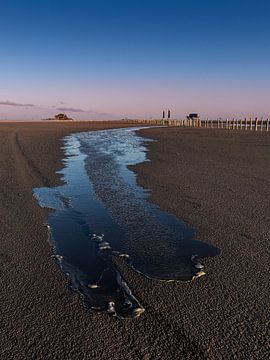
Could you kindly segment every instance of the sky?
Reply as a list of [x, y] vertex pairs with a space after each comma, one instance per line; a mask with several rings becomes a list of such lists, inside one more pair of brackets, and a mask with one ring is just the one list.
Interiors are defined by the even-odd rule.
[[0, 0], [0, 119], [38, 120], [63, 112], [77, 119], [160, 118], [163, 109], [171, 109], [173, 118], [181, 118], [194, 111], [205, 117], [221, 117], [270, 116], [270, 1], [230, 0], [135, 0]]

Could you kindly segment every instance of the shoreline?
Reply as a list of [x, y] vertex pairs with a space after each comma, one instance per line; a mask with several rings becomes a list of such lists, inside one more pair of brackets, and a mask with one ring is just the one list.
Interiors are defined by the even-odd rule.
[[[146, 144], [151, 161], [134, 166], [140, 185], [151, 189], [151, 200], [163, 208], [199, 228], [199, 237], [221, 248], [222, 254], [215, 258], [207, 260], [207, 276], [189, 284], [164, 284], [143, 278], [119, 261], [118, 265], [124, 278], [132, 286], [132, 290], [146, 308], [146, 314], [138, 319], [124, 322], [101, 313], [91, 313], [84, 308], [79, 296], [67, 290], [65, 278], [51, 258], [52, 250], [45, 241], [47, 230], [44, 226], [47, 212], [39, 207], [32, 195], [32, 188], [44, 185], [55, 186], [59, 181], [59, 175], [55, 172], [61, 168], [63, 155], [60, 139], [67, 134], [74, 132], [108, 128], [108, 124], [49, 123], [41, 123], [0, 124], [0, 131], [2, 139], [0, 160], [4, 170], [0, 179], [2, 203], [0, 209], [2, 247], [1, 294], [3, 310], [3, 331], [0, 342], [2, 357], [8, 359], [41, 358], [64, 359], [70, 354], [70, 358], [109, 359], [124, 359], [225, 359], [234, 356], [238, 359], [252, 358], [259, 359], [266, 355], [268, 343], [266, 337], [266, 310], [269, 293], [264, 262], [267, 256], [262, 254], [267, 244], [265, 236], [269, 233], [269, 221], [261, 231], [259, 219], [253, 227], [245, 226], [243, 233], [248, 237], [237, 243], [239, 221], [229, 222], [233, 227], [229, 230], [226, 222], [217, 215], [232, 208], [238, 213], [238, 206], [253, 209], [240, 223], [254, 213], [259, 213], [262, 219], [267, 208], [269, 171], [265, 167], [270, 160], [266, 149], [270, 144], [268, 135], [238, 133], [226, 130], [173, 128], [160, 128], [141, 130], [140, 134], [160, 140]], [[191, 181], [197, 173], [211, 180], [212, 192], [223, 189], [221, 203], [206, 202], [208, 192], [202, 183]], [[249, 178], [242, 183], [250, 192], [246, 205], [230, 182], [237, 169], [237, 182], [245, 173]], [[235, 155], [235, 148], [242, 150], [251, 149], [247, 141], [251, 141], [254, 151], [245, 158]], [[217, 161], [225, 155], [231, 159], [230, 166], [219, 167]], [[265, 194], [264, 204], [249, 203], [253, 199], [261, 200], [261, 193]], [[233, 263], [235, 257], [229, 245], [239, 252], [238, 264]], [[252, 185], [255, 177], [259, 179], [259, 195]], [[247, 163], [258, 161], [254, 169], [248, 169]], [[203, 153], [203, 165], [213, 170], [205, 171], [201, 165]], [[209, 215], [216, 221], [205, 222]], [[116, 127], [123, 125], [118, 122], [109, 124]], [[235, 167], [237, 160], [243, 168]], [[184, 170], [185, 180], [180, 176]], [[224, 174], [227, 182], [221, 181]], [[217, 169], [220, 173], [215, 179]], [[217, 152], [211, 155], [211, 149]], [[235, 278], [237, 271], [239, 279]]]

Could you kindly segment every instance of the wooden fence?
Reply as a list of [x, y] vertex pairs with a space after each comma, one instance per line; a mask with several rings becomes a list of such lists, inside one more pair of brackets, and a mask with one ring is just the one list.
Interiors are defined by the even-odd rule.
[[261, 118], [257, 118], [251, 119], [253, 118], [237, 119], [236, 118], [230, 119], [223, 119], [211, 120], [207, 119], [203, 120], [204, 119], [187, 119], [189, 118], [183, 120], [171, 119], [166, 120], [166, 119], [137, 120], [131, 120], [139, 124], [159, 125], [168, 126], [177, 126], [194, 127], [215, 128], [236, 130], [255, 131], [264, 131], [269, 132], [269, 118], [265, 119]]

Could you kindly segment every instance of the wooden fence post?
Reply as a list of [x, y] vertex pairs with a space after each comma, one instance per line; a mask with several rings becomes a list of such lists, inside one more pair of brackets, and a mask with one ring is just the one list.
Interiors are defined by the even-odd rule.
[[264, 125], [263, 117], [261, 117], [260, 130], [263, 131], [263, 123]]
[[256, 116], [255, 121], [255, 131], [259, 130], [258, 129], [258, 119]]

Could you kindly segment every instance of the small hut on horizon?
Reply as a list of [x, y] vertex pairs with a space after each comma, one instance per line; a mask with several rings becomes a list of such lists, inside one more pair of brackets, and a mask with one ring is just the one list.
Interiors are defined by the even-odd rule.
[[69, 118], [66, 114], [62, 113], [58, 113], [60, 114], [57, 114], [52, 118], [43, 119], [46, 121], [48, 120], [53, 121], [72, 121], [75, 119]]
[[200, 118], [201, 117], [197, 114], [199, 113], [190, 113], [187, 117], [188, 120], [199, 120]]
[[73, 120], [73, 119], [68, 117], [67, 115], [63, 113], [60, 113], [54, 116], [54, 120], [62, 121]]

